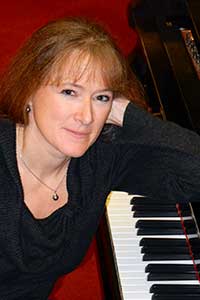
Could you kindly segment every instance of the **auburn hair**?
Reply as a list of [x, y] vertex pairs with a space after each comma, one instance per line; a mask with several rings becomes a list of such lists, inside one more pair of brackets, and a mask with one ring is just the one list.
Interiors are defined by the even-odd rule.
[[[65, 74], [66, 65], [69, 63], [71, 72], [74, 80], [78, 80], [87, 68], [95, 70], [99, 67], [102, 74], [102, 77], [108, 87], [113, 91], [115, 95], [123, 95], [128, 98], [143, 105], [144, 103], [142, 90], [137, 79], [130, 69], [126, 61], [110, 35], [100, 25], [82, 18], [65, 18], [56, 20], [50, 22], [36, 31], [25, 43], [20, 49], [3, 75], [0, 81], [0, 115], [8, 118], [17, 123], [26, 124], [28, 122], [26, 110], [26, 106], [29, 99], [38, 89], [42, 84], [59, 84], [70, 74]], [[87, 63], [83, 69], [82, 63], [86, 58]]]

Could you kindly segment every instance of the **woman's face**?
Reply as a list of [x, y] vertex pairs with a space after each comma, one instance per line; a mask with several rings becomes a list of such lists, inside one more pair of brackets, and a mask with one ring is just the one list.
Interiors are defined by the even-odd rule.
[[73, 157], [81, 157], [95, 141], [99, 135], [105, 123], [111, 109], [113, 96], [112, 91], [108, 90], [103, 81], [100, 71], [95, 71], [95, 76], [89, 76], [89, 70], [82, 75], [80, 79], [74, 82], [73, 78], [66, 78], [65, 82], [64, 82], [58, 86], [51, 84], [41, 86], [31, 98], [29, 102], [32, 108], [31, 112], [29, 114], [29, 123], [27, 126], [30, 130], [26, 131], [34, 135], [34, 141], [37, 140], [39, 147], [46, 147], [48, 151], [55, 151], [55, 153]]

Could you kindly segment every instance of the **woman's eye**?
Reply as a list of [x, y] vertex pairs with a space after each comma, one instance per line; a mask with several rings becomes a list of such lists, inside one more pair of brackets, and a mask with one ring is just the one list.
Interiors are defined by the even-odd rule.
[[112, 98], [110, 96], [106, 95], [99, 95], [95, 98], [98, 100], [103, 102], [107, 102]]
[[71, 96], [74, 96], [75, 95], [75, 91], [70, 89], [65, 89], [61, 91], [61, 94], [69, 96], [67, 95]]

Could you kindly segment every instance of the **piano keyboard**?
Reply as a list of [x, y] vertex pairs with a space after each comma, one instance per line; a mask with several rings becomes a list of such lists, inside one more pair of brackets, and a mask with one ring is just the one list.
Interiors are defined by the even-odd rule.
[[107, 201], [107, 220], [109, 224], [109, 229], [111, 241], [113, 249], [120, 289], [121, 299], [126, 300], [193, 300], [200, 299], [200, 286], [198, 278], [198, 268], [200, 253], [199, 239], [196, 232], [196, 228], [190, 213], [189, 206], [184, 205], [182, 213], [185, 225], [187, 229], [187, 235], [190, 240], [195, 260], [195, 266], [191, 256], [184, 232], [176, 210], [176, 206], [164, 204], [160, 206], [144, 196], [130, 195], [124, 192], [112, 192]]

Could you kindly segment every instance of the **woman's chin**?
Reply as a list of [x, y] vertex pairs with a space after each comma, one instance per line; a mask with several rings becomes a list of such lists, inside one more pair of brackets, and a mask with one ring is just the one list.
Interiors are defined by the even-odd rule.
[[74, 149], [69, 151], [65, 150], [61, 152], [66, 156], [74, 158], [78, 158], [84, 155], [88, 149], [88, 147], [85, 147], [81, 149], [80, 148], [78, 149]]

